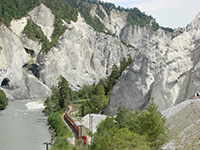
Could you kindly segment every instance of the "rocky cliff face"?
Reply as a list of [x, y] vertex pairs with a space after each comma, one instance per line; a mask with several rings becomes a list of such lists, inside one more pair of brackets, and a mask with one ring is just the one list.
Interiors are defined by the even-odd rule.
[[138, 50], [135, 55], [132, 63], [123, 73], [121, 77], [115, 85], [111, 94], [111, 99], [109, 104], [107, 110], [109, 109], [113, 115], [117, 113], [117, 109], [119, 105], [124, 105], [128, 108], [133, 110], [137, 108], [143, 109], [147, 106], [149, 101], [152, 96], [155, 102], [159, 105], [159, 109], [163, 110], [179, 103], [187, 99], [195, 97], [194, 96], [195, 91], [200, 89], [200, 79], [199, 81], [200, 69], [199, 55], [200, 53], [200, 30], [199, 26], [200, 22], [200, 13], [196, 17], [186, 29], [178, 29], [170, 35], [166, 33], [160, 29], [155, 32], [153, 32], [145, 28], [141, 28], [133, 26], [128, 26], [124, 28], [121, 37], [126, 42], [137, 46]]
[[26, 52], [18, 36], [17, 36], [6, 27], [3, 24], [0, 28], [0, 76], [1, 86], [10, 100], [27, 99], [43, 99], [47, 97], [50, 93], [50, 91], [48, 87], [47, 87], [36, 78], [28, 72], [24, 66], [29, 63], [30, 59], [31, 60], [30, 56]]
[[72, 89], [77, 90], [84, 84], [90, 84], [97, 83], [100, 78], [104, 78], [110, 73], [113, 63], [118, 64], [123, 57], [127, 57], [130, 55], [134, 55], [135, 50], [132, 48], [128, 48], [122, 44], [119, 38], [97, 32], [90, 26], [86, 24], [83, 18], [79, 14], [77, 22], [72, 22], [69, 24], [63, 21], [63, 25], [66, 25], [68, 28], [60, 38], [57, 45], [50, 50], [47, 55], [40, 52], [41, 48], [41, 42], [31, 40], [24, 34], [22, 32], [27, 23], [27, 19], [31, 19], [39, 26], [40, 26], [45, 36], [51, 41], [51, 36], [54, 28], [53, 26], [55, 18], [50, 9], [45, 6], [46, 5], [41, 4], [34, 9], [26, 16], [18, 20], [13, 20], [9, 29], [3, 25], [0, 27], [0, 75], [1, 87], [6, 93], [10, 100], [25, 99], [45, 99], [50, 93], [50, 87], [57, 84], [59, 75], [61, 75], [67, 79]]
[[[78, 20], [69, 24], [63, 21], [63, 25], [69, 27], [59, 39], [57, 45], [51, 48], [47, 55], [40, 52], [42, 43], [30, 39], [22, 32], [27, 23], [27, 19], [31, 18], [42, 30], [50, 42], [54, 27], [53, 26], [55, 18], [50, 9], [42, 4], [34, 9], [26, 16], [18, 20], [13, 20], [9, 29], [2, 24], [0, 28], [0, 78], [1, 88], [5, 91], [10, 100], [23, 99], [45, 99], [50, 93], [50, 87], [57, 84], [59, 75], [63, 75], [69, 83], [70, 87], [74, 90], [80, 89], [83, 84], [90, 84], [97, 83], [100, 79], [105, 77], [110, 74], [112, 65], [119, 64], [123, 57], [134, 56], [134, 61], [123, 73], [118, 82], [113, 89], [110, 102], [107, 108], [114, 114], [115, 114], [119, 105], [123, 105], [132, 110], [136, 108], [143, 109], [147, 106], [150, 98], [154, 97], [156, 102], [159, 106], [159, 110], [163, 110], [189, 98], [193, 97], [195, 91], [200, 89], [200, 85], [199, 79], [200, 67], [199, 57], [200, 53], [200, 33], [199, 35], [200, 13], [196, 18], [186, 29], [179, 28], [171, 34], [166, 32], [161, 29], [153, 31], [147, 27], [132, 26], [128, 26], [126, 20], [127, 13], [114, 10], [111, 11], [111, 15], [99, 20], [116, 36], [107, 35], [96, 31], [87, 24], [79, 13]], [[128, 44], [135, 46], [138, 50], [124, 46], [118, 37], [119, 37]], [[90, 13], [94, 16], [98, 17], [94, 8]]]
[[66, 26], [68, 26], [69, 30], [66, 30], [64, 34], [60, 38], [58, 44], [50, 50], [50, 51], [44, 58], [41, 62], [41, 66], [43, 66], [41, 73], [42, 79], [48, 86], [55, 85], [57, 82], [57, 78], [61, 75], [67, 79], [73, 89], [78, 89], [84, 84], [89, 84], [98, 83], [99, 79], [104, 78], [110, 74], [112, 65], [114, 64], [119, 64], [120, 60], [124, 57], [134, 54], [134, 49], [129, 49], [121, 43], [117, 37], [111, 37], [113, 36], [103, 34], [96, 31], [91, 27], [85, 23], [84, 19], [79, 15], [77, 22], [72, 22], [69, 24], [65, 23]]

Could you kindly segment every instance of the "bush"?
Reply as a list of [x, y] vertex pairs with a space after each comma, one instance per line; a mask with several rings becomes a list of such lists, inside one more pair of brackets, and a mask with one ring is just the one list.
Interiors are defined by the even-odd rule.
[[5, 109], [8, 104], [8, 100], [4, 92], [4, 90], [3, 92], [0, 88], [0, 110], [1, 110]]

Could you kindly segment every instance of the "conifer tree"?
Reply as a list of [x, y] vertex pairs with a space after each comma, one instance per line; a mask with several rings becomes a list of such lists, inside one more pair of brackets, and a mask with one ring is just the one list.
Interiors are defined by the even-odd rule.
[[141, 112], [138, 116], [138, 120], [140, 125], [140, 129], [138, 131], [139, 134], [143, 135], [147, 135], [147, 139], [149, 142], [151, 147], [157, 148], [165, 142], [166, 139], [167, 141], [167, 133], [166, 135], [167, 129], [165, 125], [166, 121], [166, 120], [164, 116], [162, 116], [161, 112], [158, 111], [158, 106], [154, 103], [153, 98], [152, 98], [149, 104], [149, 106], [146, 110]]
[[66, 107], [68, 102], [70, 101], [70, 96], [71, 88], [69, 87], [68, 82], [64, 77], [60, 76], [59, 80], [60, 78], [60, 80], [58, 84], [58, 87], [60, 95], [59, 104], [61, 108], [62, 108]]

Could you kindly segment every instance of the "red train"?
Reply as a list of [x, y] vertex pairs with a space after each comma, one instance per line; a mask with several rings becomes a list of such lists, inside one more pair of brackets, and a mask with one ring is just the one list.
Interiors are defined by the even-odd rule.
[[72, 114], [67, 111], [65, 111], [65, 116], [66, 118], [69, 122], [74, 128], [77, 132], [78, 137], [84, 141], [84, 144], [87, 144], [87, 135], [84, 127], [76, 118], [71, 115]]

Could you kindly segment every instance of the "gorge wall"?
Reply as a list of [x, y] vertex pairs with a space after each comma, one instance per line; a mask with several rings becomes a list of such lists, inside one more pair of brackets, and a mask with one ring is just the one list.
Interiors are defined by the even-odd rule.
[[0, 74], [1, 88], [3, 89], [10, 100], [25, 99], [44, 99], [50, 95], [50, 87], [58, 84], [58, 78], [61, 74], [69, 83], [70, 87], [74, 90], [79, 90], [83, 84], [89, 84], [98, 83], [99, 79], [104, 78], [109, 75], [113, 64], [119, 64], [123, 57], [133, 56], [136, 51], [132, 48], [128, 48], [123, 44], [117, 36], [113, 36], [98, 32], [88, 25], [80, 14], [78, 16], [78, 20], [69, 24], [63, 21], [63, 25], [69, 27], [59, 39], [57, 44], [49, 50], [48, 54], [44, 54], [40, 51], [42, 47], [42, 43], [30, 39], [22, 32], [27, 23], [27, 19], [32, 19], [42, 30], [47, 39], [51, 42], [51, 38], [55, 17], [49, 8], [42, 4], [38, 6], [28, 13], [28, 15], [18, 20], [13, 19], [8, 29], [5, 25], [1, 25], [0, 32]]
[[[83, 84], [89, 84], [98, 83], [99, 80], [109, 75], [113, 64], [119, 65], [122, 58], [132, 56], [133, 60], [132, 64], [125, 70], [112, 91], [110, 102], [105, 112], [110, 111], [112, 115], [116, 114], [118, 106], [124, 105], [129, 109], [144, 109], [148, 104], [151, 97], [154, 97], [154, 101], [159, 105], [159, 109], [163, 110], [179, 103], [194, 96], [195, 91], [200, 89], [199, 75], [200, 71], [200, 64], [199, 60], [200, 52], [200, 14], [191, 22], [187, 28], [178, 28], [172, 34], [159, 28], [156, 32], [149, 27], [144, 26], [128, 25], [127, 20], [128, 13], [124, 11], [111, 10], [109, 16], [106, 14], [103, 20], [97, 15], [96, 11], [97, 7], [94, 5], [90, 12], [92, 15], [97, 17], [113, 35], [97, 32], [94, 28], [87, 24], [83, 17], [79, 13], [77, 21], [68, 23], [62, 20], [63, 26], [67, 27], [63, 35], [59, 37], [58, 42], [47, 54], [41, 52], [42, 46], [41, 42], [30, 39], [23, 32], [24, 28], [27, 24], [28, 19], [32, 19], [34, 23], [41, 27], [42, 31], [49, 41], [51, 41], [54, 28], [55, 17], [49, 8], [42, 4], [40, 4], [25, 16], [18, 20], [12, 20], [9, 28], [2, 24], [0, 27], [0, 77], [1, 89], [3, 89], [10, 100], [29, 99], [38, 100], [43, 100], [51, 94], [50, 87], [58, 84], [58, 78], [61, 74], [68, 82], [70, 87], [74, 90], [79, 90]], [[122, 39], [127, 45], [129, 44], [135, 47], [128, 47], [123, 44]]]
[[[163, 110], [179, 103], [187, 99], [194, 98], [194, 93], [198, 90], [200, 90], [200, 63], [199, 59], [200, 49], [200, 30], [199, 26], [200, 22], [200, 12], [193, 21], [189, 25], [186, 29], [177, 28], [172, 34], [165, 34], [165, 32], [160, 29], [153, 33], [153, 32], [145, 28], [141, 28], [134, 26], [128, 26], [124, 28], [121, 34], [121, 38], [128, 43], [135, 45], [137, 44], [138, 51], [135, 54], [134, 59], [131, 65], [125, 70], [115, 86], [111, 94], [111, 99], [109, 104], [107, 108], [111, 113], [113, 115], [117, 113], [117, 108], [121, 105], [125, 105], [129, 109], [133, 110], [137, 108], [140, 109], [144, 109], [148, 104], [150, 99], [153, 98], [155, 103], [158, 104], [160, 110]], [[146, 34], [143, 32], [146, 31]]]

